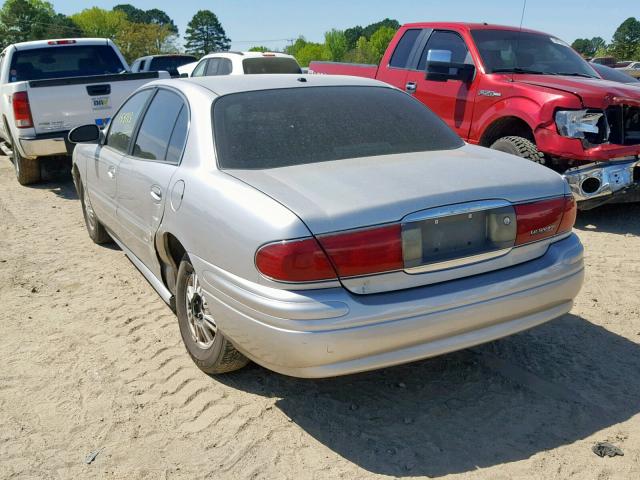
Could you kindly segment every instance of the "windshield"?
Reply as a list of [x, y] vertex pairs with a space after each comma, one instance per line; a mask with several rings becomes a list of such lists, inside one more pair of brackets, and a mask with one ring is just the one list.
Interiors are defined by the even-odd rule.
[[487, 73], [505, 72], [596, 77], [595, 73], [586, 62], [568, 45], [562, 41], [549, 35], [511, 30], [486, 30], [482, 29], [471, 32], [484, 63]]
[[107, 45], [67, 45], [14, 51], [12, 59], [9, 80], [11, 82], [30, 80], [35, 80], [121, 73], [125, 71], [125, 67], [115, 52], [113, 48]]
[[162, 57], [156, 57], [151, 60], [149, 71], [162, 71], [177, 72], [178, 67], [186, 64], [191, 63], [197, 60], [194, 56], [164, 56]]
[[263, 169], [363, 157], [425, 151], [455, 149], [464, 145], [461, 139], [432, 112], [410, 96], [391, 88], [346, 86], [342, 87], [306, 87], [245, 92], [223, 96], [214, 102], [213, 110], [214, 128], [219, 166], [223, 169]]
[[247, 58], [243, 60], [243, 69], [245, 74], [301, 74], [301, 69], [297, 62], [293, 58], [281, 57], [268, 57]]

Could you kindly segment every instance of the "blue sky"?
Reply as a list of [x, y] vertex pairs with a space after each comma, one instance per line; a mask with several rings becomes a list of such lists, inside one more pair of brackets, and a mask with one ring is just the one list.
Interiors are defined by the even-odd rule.
[[[321, 0], [317, 1], [297, 0], [222, 0], [205, 2], [194, 0], [99, 0], [52, 0], [53, 5], [58, 12], [71, 14], [93, 5], [108, 9], [120, 3], [129, 3], [141, 9], [160, 8], [176, 21], [182, 36], [191, 17], [198, 9], [208, 9], [217, 14], [233, 44], [232, 49], [243, 50], [257, 44], [263, 44], [273, 49], [287, 45], [286, 39], [303, 35], [309, 40], [320, 41], [324, 32], [332, 28], [344, 29], [356, 25], [365, 25], [387, 17], [396, 19], [403, 23], [418, 21], [433, 21], [444, 20], [489, 22], [511, 25], [519, 24], [522, 5], [522, 0], [451, 0], [447, 1], [411, 0]], [[528, 0], [524, 26], [551, 33], [569, 42], [578, 37], [600, 36], [609, 41], [617, 26], [629, 16], [640, 17], [640, 1], [632, 0], [597, 1], [591, 0]]]

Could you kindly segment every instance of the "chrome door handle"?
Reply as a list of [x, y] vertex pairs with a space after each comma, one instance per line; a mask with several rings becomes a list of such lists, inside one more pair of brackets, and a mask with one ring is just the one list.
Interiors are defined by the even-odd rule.
[[417, 86], [415, 82], [407, 82], [405, 86], [405, 89], [407, 93], [415, 93], [416, 91]]
[[161, 201], [162, 197], [162, 193], [161, 189], [157, 186], [155, 186], [155, 185], [151, 187], [150, 194], [153, 199], [157, 202]]
[[109, 166], [107, 171], [107, 175], [112, 179], [115, 178], [116, 168], [115, 166]]

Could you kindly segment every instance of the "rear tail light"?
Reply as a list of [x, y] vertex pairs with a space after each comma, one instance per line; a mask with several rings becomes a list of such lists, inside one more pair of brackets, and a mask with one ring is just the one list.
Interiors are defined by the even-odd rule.
[[256, 252], [256, 266], [262, 274], [275, 280], [289, 282], [306, 282], [336, 279], [336, 273], [324, 252], [314, 237], [299, 240], [285, 241], [269, 244], [262, 247]]
[[[406, 269], [403, 254], [402, 227], [400, 223], [384, 226], [324, 235], [296, 240], [282, 241], [265, 245], [257, 251], [255, 260], [257, 269], [264, 275], [277, 281], [290, 282], [314, 282], [381, 273]], [[517, 246], [539, 241], [553, 236], [571, 231], [576, 218], [576, 202], [572, 196], [568, 196], [514, 206], [517, 226], [515, 243], [509, 243]]]
[[340, 277], [346, 277], [370, 274], [403, 269], [404, 265], [402, 250], [401, 224], [387, 226], [323, 236], [319, 237], [319, 242], [328, 254]]
[[574, 198], [571, 196], [557, 198], [530, 203], [526, 204], [516, 205], [515, 209], [517, 221], [517, 234], [515, 244], [517, 246], [542, 240], [571, 230], [575, 221], [577, 208]]
[[29, 128], [33, 127], [33, 123], [30, 108], [28, 96], [27, 92], [15, 92], [12, 97], [12, 101], [15, 124], [17, 128]]

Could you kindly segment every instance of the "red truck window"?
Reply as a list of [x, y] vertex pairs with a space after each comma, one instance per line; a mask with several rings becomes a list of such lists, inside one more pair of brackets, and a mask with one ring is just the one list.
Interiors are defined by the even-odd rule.
[[420, 29], [409, 29], [404, 34], [398, 44], [391, 58], [389, 66], [397, 68], [407, 68], [407, 64], [414, 45], [421, 31]]
[[451, 52], [451, 63], [473, 64], [472, 58], [464, 41], [457, 33], [450, 31], [435, 31], [429, 39], [420, 59], [418, 66], [418, 70], [425, 70], [427, 57], [430, 50], [438, 50]]

